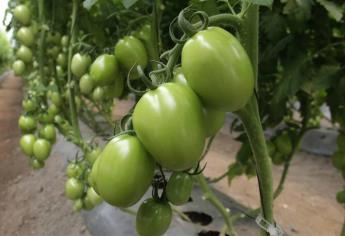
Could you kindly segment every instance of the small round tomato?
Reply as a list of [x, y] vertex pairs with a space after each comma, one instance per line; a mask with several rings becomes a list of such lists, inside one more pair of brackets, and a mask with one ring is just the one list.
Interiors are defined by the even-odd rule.
[[69, 37], [67, 35], [63, 35], [65, 36], [62, 36], [61, 41], [61, 45], [64, 47], [68, 47], [69, 41]]
[[49, 96], [52, 103], [59, 107], [60, 106], [62, 105], [62, 98], [60, 94], [61, 93], [59, 93], [55, 91], [53, 92], [51, 92], [50, 96]]
[[145, 47], [144, 46], [142, 42], [138, 39], [132, 36], [127, 36], [122, 39], [119, 40], [115, 47], [115, 56], [116, 58], [119, 62], [122, 68], [124, 68], [125, 72], [128, 73], [132, 68], [132, 72], [130, 76], [132, 79], [140, 77], [136, 69], [136, 66], [140, 66], [143, 70], [146, 68], [148, 62], [148, 58]]
[[83, 203], [82, 199], [78, 199], [74, 201], [73, 207], [73, 211], [78, 212], [83, 209]]
[[93, 101], [98, 102], [102, 101], [104, 97], [104, 89], [101, 87], [96, 87], [93, 92], [92, 95], [92, 97]]
[[84, 192], [84, 184], [79, 180], [75, 178], [69, 178], [66, 183], [65, 186], [65, 193], [66, 197], [72, 200], [76, 200], [82, 197]]
[[172, 204], [177, 205], [181, 205], [186, 203], [189, 199], [190, 198], [193, 187], [193, 181], [192, 177], [188, 174], [183, 172], [174, 172], [169, 179], [166, 188], [166, 195], [168, 199]]
[[44, 139], [40, 138], [36, 140], [33, 146], [33, 153], [37, 160], [42, 161], [46, 160], [49, 156], [51, 151], [51, 146], [50, 142]]
[[13, 14], [16, 20], [18, 20], [21, 24], [26, 25], [28, 25], [30, 22], [31, 16], [31, 12], [29, 8], [25, 5], [21, 4], [21, 5], [16, 6], [14, 10], [13, 9]]
[[97, 147], [95, 148], [90, 152], [86, 153], [85, 156], [86, 160], [92, 165], [93, 165], [97, 158], [98, 158], [102, 151], [101, 148]]
[[36, 140], [36, 137], [32, 134], [26, 134], [22, 136], [20, 140], [20, 147], [23, 153], [27, 155], [28, 156], [32, 156], [33, 154], [33, 146]]
[[72, 57], [71, 66], [71, 70], [74, 75], [79, 78], [84, 75], [87, 71], [89, 66], [91, 63], [91, 59], [89, 55], [81, 55], [79, 52]]
[[20, 129], [24, 132], [30, 132], [36, 129], [37, 124], [34, 118], [30, 116], [26, 116], [22, 115], [22, 117], [21, 115], [18, 122]]
[[107, 144], [98, 158], [92, 168], [91, 175], [92, 185], [97, 193], [107, 202], [112, 205], [119, 207], [128, 207], [133, 205], [141, 199], [149, 187], [153, 178], [155, 165], [153, 160], [140, 142], [136, 137], [124, 134], [114, 138]]
[[54, 143], [56, 140], [56, 133], [54, 125], [50, 124], [46, 124], [48, 125], [43, 126], [40, 131], [40, 133], [39, 131], [41, 137], [51, 142], [52, 143]]
[[24, 45], [29, 47], [33, 45], [34, 43], [34, 35], [31, 29], [27, 27], [21, 27], [16, 34], [17, 39]]
[[39, 169], [43, 168], [45, 164], [43, 161], [40, 161], [34, 158], [31, 158], [30, 161], [30, 166], [34, 169], [36, 170]]
[[91, 186], [90, 188], [88, 188], [85, 199], [83, 200], [86, 202], [87, 202], [94, 207], [102, 203], [103, 201], [102, 197], [97, 194]]
[[24, 72], [26, 67], [23, 61], [19, 60], [17, 60], [13, 63], [12, 68], [13, 70], [15, 75], [18, 76], [24, 75], [23, 74]]
[[65, 68], [67, 64], [67, 59], [65, 54], [63, 53], [59, 53], [56, 59], [58, 65], [59, 65], [63, 68]]
[[59, 109], [55, 104], [51, 104], [47, 110], [47, 112], [49, 115], [54, 116], [58, 114], [59, 113]]
[[187, 80], [189, 85], [200, 97], [204, 104], [215, 109], [226, 111], [235, 111], [245, 106], [254, 92], [254, 75], [251, 62], [245, 50], [237, 39], [230, 33], [219, 27], [211, 27], [198, 32], [185, 43], [182, 52], [181, 59], [183, 72]]
[[168, 229], [171, 223], [172, 217], [172, 212], [171, 208], [169, 204], [165, 202], [158, 202], [151, 198], [143, 202], [139, 208], [136, 218], [136, 230], [140, 236], [160, 236], [164, 234]]
[[96, 59], [92, 64], [90, 68], [90, 75], [96, 85], [105, 85], [110, 84], [119, 80], [120, 78], [120, 74], [118, 66], [118, 63], [114, 55], [104, 54], [96, 58]]
[[21, 46], [20, 47], [16, 53], [16, 57], [26, 63], [28, 63], [32, 61], [33, 57], [33, 55], [31, 49], [23, 45]]
[[52, 123], [54, 120], [54, 116], [55, 118], [54, 114], [48, 113], [49, 112], [46, 112], [39, 114], [39, 118], [38, 116], [39, 121], [46, 124], [47, 123]]
[[83, 171], [79, 164], [71, 162], [71, 163], [68, 164], [66, 168], [66, 175], [70, 178], [78, 178], [82, 175]]
[[31, 99], [26, 99], [22, 101], [22, 106], [24, 111], [29, 112], [35, 111], [37, 108], [37, 104], [36, 99], [35, 101], [32, 97]]
[[175, 83], [166, 83], [153, 90], [149, 91], [142, 96], [135, 108], [132, 116], [134, 129], [138, 137], [145, 147], [158, 163], [167, 169], [176, 171], [188, 169], [196, 165], [200, 159], [204, 148], [206, 136], [202, 106], [198, 98], [192, 90], [186, 86]]
[[93, 86], [93, 81], [89, 75], [87, 74], [86, 74], [81, 77], [79, 82], [79, 86], [81, 93], [86, 94], [90, 94], [92, 92], [94, 85]]

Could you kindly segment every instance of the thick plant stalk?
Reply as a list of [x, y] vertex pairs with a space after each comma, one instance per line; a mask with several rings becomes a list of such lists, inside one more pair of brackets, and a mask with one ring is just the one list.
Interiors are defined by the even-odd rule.
[[[45, 43], [45, 39], [46, 31], [45, 27], [41, 27], [39, 42], [39, 68], [40, 80], [44, 83], [42, 84], [46, 84], [46, 82], [44, 79], [44, 59]], [[45, 23], [44, 8], [44, 0], [39, 0], [38, 4], [39, 16], [39, 21], [41, 24], [43, 26]]]
[[221, 202], [215, 195], [210, 188], [203, 174], [202, 173], [198, 175], [197, 174], [196, 178], [199, 184], [204, 195], [203, 196], [206, 200], [210, 202], [221, 214], [225, 221], [226, 226], [228, 231], [231, 236], [237, 236], [237, 234], [234, 229], [231, 218], [229, 213], [229, 209], [225, 208], [223, 204]]
[[[273, 215], [273, 182], [271, 165], [271, 161], [268, 153], [263, 130], [260, 119], [256, 97], [253, 95], [246, 107], [239, 111], [238, 113], [245, 127], [254, 157], [256, 164], [257, 175], [259, 186], [261, 204], [262, 214], [266, 221], [272, 223], [274, 222]], [[247, 13], [244, 17], [244, 21], [240, 30], [240, 39], [250, 58], [253, 66], [255, 80], [255, 84], [257, 84], [258, 70], [258, 50], [259, 16], [259, 7], [255, 5], [251, 5], [248, 9]], [[262, 235], [268, 235], [267, 232], [262, 231]]]
[[71, 65], [73, 50], [73, 46], [75, 42], [76, 34], [75, 36], [76, 30], [76, 24], [75, 26], [77, 16], [78, 8], [78, 0], [73, 0], [72, 10], [71, 23], [71, 29], [70, 33], [71, 37], [69, 44], [68, 53], [68, 80], [69, 98], [68, 98], [70, 113], [70, 118], [72, 126], [79, 137], [81, 136], [78, 121], [74, 92], [74, 88], [73, 77], [71, 71]]

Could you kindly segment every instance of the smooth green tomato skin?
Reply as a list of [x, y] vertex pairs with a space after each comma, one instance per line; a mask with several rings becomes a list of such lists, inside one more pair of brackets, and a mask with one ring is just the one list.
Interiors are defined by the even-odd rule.
[[28, 63], [32, 61], [33, 57], [33, 55], [31, 49], [23, 45], [21, 46], [20, 47], [16, 53], [16, 57], [26, 63]]
[[76, 200], [82, 197], [82, 196], [84, 192], [84, 184], [79, 180], [75, 178], [71, 178], [69, 179], [68, 179], [65, 185], [65, 193], [66, 197], [72, 200]]
[[172, 204], [177, 205], [181, 205], [187, 203], [191, 195], [191, 194], [193, 187], [193, 180], [191, 176], [186, 173], [182, 172], [174, 172], [169, 179], [166, 188], [166, 194], [168, 199]]
[[192, 90], [186, 86], [175, 83], [166, 83], [144, 94], [137, 104], [132, 115], [134, 129], [138, 137], [157, 162], [165, 168], [176, 171], [185, 170], [194, 166], [200, 159], [203, 151], [206, 135], [205, 131], [203, 113], [201, 104], [198, 98]]
[[208, 29], [200, 31], [187, 41], [183, 47], [181, 59], [183, 72], [190, 86], [200, 97], [205, 105], [212, 108], [225, 111], [235, 111], [245, 106], [252, 94], [254, 89], [254, 74], [250, 60], [245, 50], [237, 39], [233, 35], [219, 27], [209, 27]]
[[16, 34], [17, 39], [24, 45], [29, 47], [34, 44], [34, 35], [31, 29], [27, 27], [21, 27]]
[[144, 70], [146, 67], [148, 62], [148, 58], [145, 47], [142, 42], [138, 39], [132, 36], [127, 36], [122, 39], [119, 40], [115, 47], [115, 56], [116, 58], [124, 69], [127, 74], [133, 67], [133, 69], [131, 72], [130, 78], [138, 78], [139, 74], [138, 74], [135, 66], [139, 65]]
[[151, 198], [144, 201], [139, 208], [136, 218], [136, 229], [139, 236], [160, 236], [164, 234], [168, 229], [171, 223], [172, 217], [172, 212], [171, 208], [169, 204], [165, 202], [157, 202]]
[[33, 153], [36, 159], [40, 161], [43, 161], [47, 159], [48, 158], [51, 151], [51, 146], [50, 142], [44, 139], [39, 138], [39, 139], [36, 140], [33, 146]]
[[22, 152], [28, 156], [32, 156], [33, 154], [33, 146], [36, 140], [36, 137], [32, 134], [26, 134], [22, 136], [20, 140], [20, 145]]
[[94, 207], [102, 203], [103, 199], [96, 193], [92, 187], [90, 187], [89, 189], [88, 187], [87, 193], [85, 199], [85, 201], [89, 202], [89, 203]]
[[29, 116], [25, 116], [23, 115], [19, 118], [18, 122], [20, 129], [24, 132], [30, 132], [36, 129], [37, 123], [36, 125], [36, 121], [33, 117]]
[[93, 81], [89, 75], [87, 74], [83, 75], [80, 79], [79, 84], [80, 91], [84, 94], [90, 94], [92, 92], [94, 85]]
[[97, 159], [101, 153], [103, 151], [98, 147], [94, 148], [91, 152], [86, 153], [85, 157], [88, 162], [92, 165], [94, 164], [94, 163]]
[[96, 87], [93, 92], [92, 95], [92, 99], [96, 102], [98, 102], [102, 101], [105, 95], [104, 93], [105, 93], [103, 88], [101, 87]]
[[13, 63], [12, 68], [13, 70], [15, 75], [18, 76], [24, 75], [23, 74], [24, 72], [26, 67], [23, 61], [21, 60], [17, 60]]
[[40, 131], [40, 136], [45, 139], [48, 140], [53, 143], [56, 141], [56, 131], [54, 125], [50, 124], [46, 124], [48, 125], [43, 126]]
[[45, 164], [43, 161], [40, 161], [34, 158], [31, 158], [29, 162], [31, 167], [35, 170], [37, 170], [43, 168]]
[[112, 205], [119, 207], [128, 207], [133, 205], [141, 199], [149, 187], [153, 178], [155, 164], [153, 160], [136, 137], [128, 135], [122, 135], [114, 138], [106, 145], [101, 154], [97, 159], [91, 171], [91, 179], [92, 185], [97, 193], [107, 202]]
[[31, 12], [29, 8], [25, 5], [21, 4], [21, 5], [16, 6], [14, 10], [13, 9], [13, 14], [16, 20], [17, 20], [22, 24], [26, 25], [30, 23], [31, 16]]
[[91, 60], [90, 56], [86, 55], [81, 55], [80, 53], [76, 53], [72, 58], [71, 65], [71, 70], [74, 75], [79, 78], [84, 75], [87, 71], [90, 64], [91, 64]]
[[96, 58], [96, 59], [92, 64], [90, 68], [90, 75], [95, 84], [100, 86], [110, 84], [119, 80], [120, 79], [120, 75], [118, 63], [114, 55], [104, 54]]
[[22, 106], [24, 111], [29, 112], [31, 112], [37, 109], [37, 102], [33, 99], [26, 99], [22, 101]]

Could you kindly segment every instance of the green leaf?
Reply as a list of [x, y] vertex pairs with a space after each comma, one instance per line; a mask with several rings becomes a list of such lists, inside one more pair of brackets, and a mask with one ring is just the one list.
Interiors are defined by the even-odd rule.
[[229, 166], [228, 173], [228, 181], [229, 185], [230, 185], [233, 179], [237, 176], [239, 176], [243, 174], [245, 170], [243, 166], [240, 163], [236, 162], [234, 163], [233, 163]]
[[134, 5], [138, 0], [122, 0], [122, 2], [123, 6], [127, 9]]
[[90, 10], [94, 4], [96, 4], [98, 0], [84, 0], [83, 5], [83, 7], [87, 9], [88, 10]]
[[264, 6], [271, 7], [273, 3], [273, 0], [245, 0], [248, 2], [253, 4], [258, 5]]
[[241, 147], [239, 151], [237, 152], [236, 157], [236, 161], [242, 164], [246, 164], [251, 157], [252, 157], [252, 153], [250, 145], [248, 141], [244, 142], [243, 142]]
[[344, 11], [342, 8], [334, 3], [327, 0], [317, 0], [317, 2], [321, 5], [328, 11], [329, 17], [330, 17], [339, 22], [342, 19]]
[[309, 93], [310, 93], [317, 90], [321, 90], [328, 89], [336, 80], [339, 75], [340, 70], [341, 70], [340, 66], [336, 65], [322, 65], [319, 69], [318, 68], [312, 77], [312, 79], [305, 84], [303, 86], [303, 90]]

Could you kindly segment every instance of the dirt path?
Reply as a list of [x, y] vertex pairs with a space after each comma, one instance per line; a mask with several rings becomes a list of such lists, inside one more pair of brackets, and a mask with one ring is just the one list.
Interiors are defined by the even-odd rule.
[[3, 236], [69, 236], [89, 236], [80, 214], [72, 212], [71, 203], [64, 197], [64, 184], [65, 180], [64, 171], [65, 160], [55, 151], [46, 163], [46, 167], [42, 170], [37, 171], [33, 171], [28, 165], [27, 157], [22, 154], [18, 147], [20, 132], [17, 126], [17, 122], [21, 109], [21, 81], [19, 78], [10, 76], [1, 83], [0, 92], [0, 202], [0, 235]]

